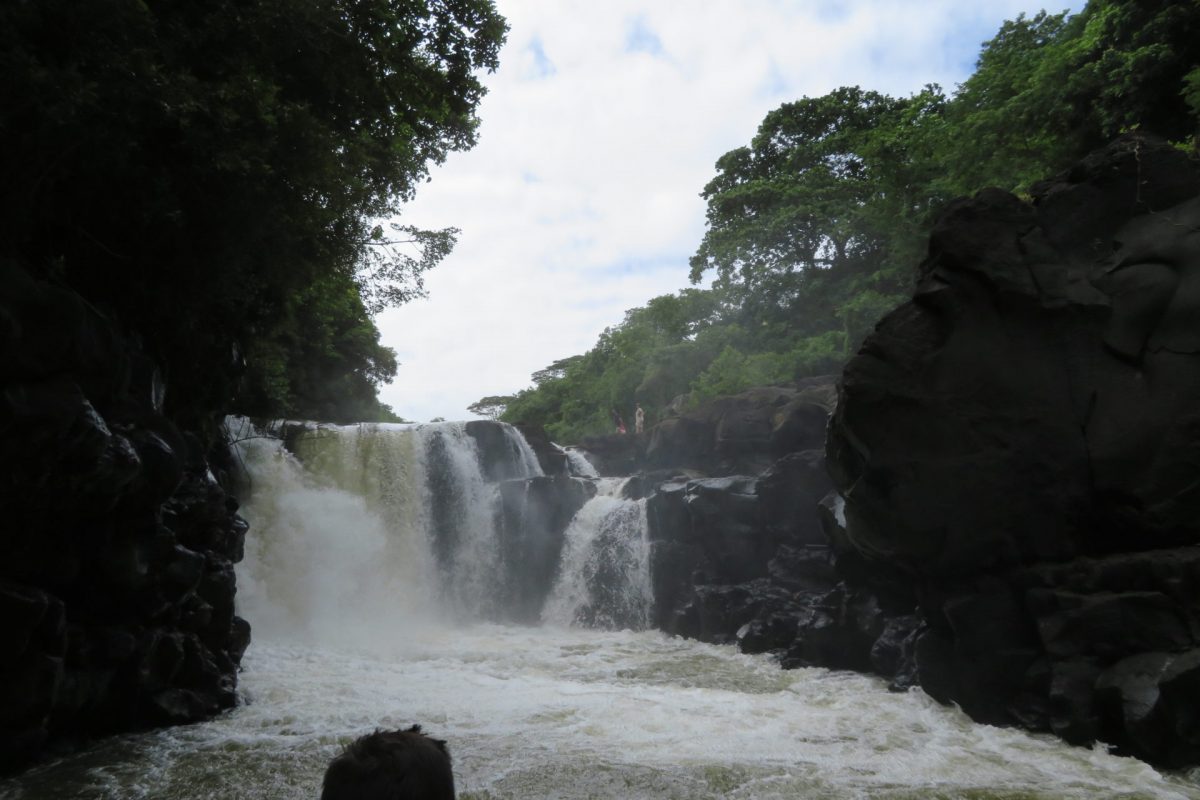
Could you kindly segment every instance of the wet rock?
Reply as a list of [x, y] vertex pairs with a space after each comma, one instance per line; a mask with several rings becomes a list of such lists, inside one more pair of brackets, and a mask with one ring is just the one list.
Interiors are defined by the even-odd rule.
[[592, 481], [561, 476], [509, 481], [500, 485], [501, 506], [500, 535], [502, 551], [505, 555], [504, 599], [497, 605], [512, 611], [514, 621], [529, 623], [537, 622], [546, 599], [553, 587], [564, 543], [564, 534], [572, 518], [596, 492]]
[[514, 426], [521, 434], [535, 454], [544, 475], [565, 477], [569, 475], [567, 455], [563, 450], [552, 443], [543, 428], [539, 425], [516, 424]]
[[465, 423], [465, 431], [475, 440], [479, 453], [479, 463], [484, 474], [484, 479], [490, 482], [496, 482], [526, 477], [527, 472], [519, 440], [511, 426], [497, 421], [489, 420], [473, 420]]

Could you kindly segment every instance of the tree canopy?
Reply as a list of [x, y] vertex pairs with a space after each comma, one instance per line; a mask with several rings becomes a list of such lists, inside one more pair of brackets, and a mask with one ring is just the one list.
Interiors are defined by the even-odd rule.
[[380, 414], [373, 387], [395, 375], [395, 353], [380, 345], [370, 313], [421, 293], [420, 276], [452, 247], [454, 231], [423, 232], [406, 227], [385, 236], [378, 220], [396, 215], [436, 162], [475, 143], [481, 71], [494, 69], [507, 27], [490, 0], [213, 0], [203, 3], [154, 0], [41, 1], [0, 6], [0, 146], [6, 155], [0, 182], [0, 217], [6, 221], [0, 256], [18, 260], [43, 278], [66, 283], [139, 334], [169, 374], [169, 407], [179, 416], [195, 416], [226, 409], [235, 393], [239, 356], [247, 358], [238, 407], [245, 412], [349, 418], [361, 413]]
[[790, 102], [768, 113], [751, 142], [718, 158], [715, 175], [701, 193], [707, 204], [706, 231], [689, 266], [693, 285], [712, 277], [711, 287], [655, 298], [603, 333], [590, 352], [562, 360], [534, 376], [534, 386], [518, 393], [505, 407], [504, 420], [542, 423], [561, 442], [610, 430], [610, 409], [626, 414], [639, 401], [653, 420], [670, 406], [766, 384], [837, 371], [879, 319], [909, 295], [933, 220], [950, 199], [991, 185], [1023, 193], [1033, 182], [1063, 169], [1111, 137], [1134, 127], [1162, 135], [1195, 152], [1200, 128], [1200, 4], [1152, 0], [1091, 0], [1078, 15], [1040, 13], [1007, 21], [982, 48], [974, 73], [950, 96], [934, 85], [903, 99], [851, 87]]

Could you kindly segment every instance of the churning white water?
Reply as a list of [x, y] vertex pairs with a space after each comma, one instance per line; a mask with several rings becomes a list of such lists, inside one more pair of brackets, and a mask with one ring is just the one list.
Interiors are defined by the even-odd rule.
[[542, 621], [562, 625], [580, 624], [611, 629], [628, 628], [640, 630], [648, 626], [653, 598], [649, 568], [649, 543], [647, 537], [645, 500], [632, 501], [620, 498], [628, 478], [604, 478], [596, 481], [597, 494], [576, 513], [565, 534], [565, 545], [556, 582], [543, 610]]
[[[464, 622], [459, 594], [443, 592], [442, 581], [454, 580], [464, 552], [491, 553], [434, 530], [440, 524], [472, 524], [431, 494], [459, 481], [483, 479], [445, 468], [446, 448], [471, 447], [450, 429], [366, 428], [336, 432], [337, 441], [299, 445], [308, 469], [272, 442], [251, 440], [242, 445], [254, 486], [243, 511], [253, 526], [239, 573], [239, 610], [255, 627], [240, 682], [243, 704], [209, 723], [111, 739], [0, 783], [0, 800], [74, 798], [299, 800], [317, 798], [324, 767], [346, 742], [370, 729], [418, 724], [449, 740], [461, 799], [618, 798], [862, 798], [872, 800], [1060, 800], [1064, 798], [1200, 800], [1200, 773], [1165, 775], [1138, 761], [1068, 746], [1052, 738], [974, 724], [955, 709], [939, 706], [918, 691], [893, 695], [875, 678], [816, 669], [784, 671], [766, 657], [674, 638], [656, 632]], [[608, 530], [630, 532], [638, 503], [621, 499], [616, 484], [606, 484], [573, 520], [548, 611], [596, 603], [574, 584]], [[458, 485], [456, 496], [489, 505], [488, 493]]]
[[588, 459], [584, 453], [572, 447], [563, 448], [568, 460], [569, 469], [572, 475], [588, 478], [596, 478], [600, 477], [598, 472], [595, 467]]

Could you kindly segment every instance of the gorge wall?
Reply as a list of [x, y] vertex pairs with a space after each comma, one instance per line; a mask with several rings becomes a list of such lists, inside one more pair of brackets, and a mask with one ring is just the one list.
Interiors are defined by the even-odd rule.
[[0, 552], [0, 770], [19, 767], [57, 743], [119, 731], [201, 720], [235, 704], [236, 667], [249, 640], [249, 625], [234, 615], [234, 563], [240, 559], [246, 526], [236, 514], [237, 504], [216, 482], [229, 451], [206, 448], [195, 434], [182, 432], [162, 413], [166, 384], [137, 344], [72, 291], [32, 280], [15, 264], [0, 263], [0, 491], [3, 514]]
[[[581, 443], [600, 475], [630, 477], [617, 483], [586, 474], [539, 430], [482, 421], [413, 430], [405, 436], [313, 439], [308, 459], [343, 459], [345, 481], [398, 481], [419, 451], [422, 473], [410, 488], [430, 495], [419, 516], [440, 571], [481, 579], [458, 599], [487, 620], [535, 624], [554, 606], [554, 622], [644, 627], [776, 654], [784, 666], [818, 666], [876, 672], [900, 690], [914, 685], [986, 722], [1053, 732], [1075, 743], [1102, 742], [1169, 767], [1200, 763], [1200, 189], [1200, 175], [1184, 153], [1146, 138], [1127, 137], [1036, 190], [1030, 202], [994, 189], [952, 204], [935, 229], [914, 299], [885, 318], [841, 376], [751, 390], [663, 420], [645, 435], [597, 437]], [[227, 451], [179, 429], [163, 414], [164, 381], [134, 341], [75, 294], [36, 281], [8, 263], [0, 309], [0, 443], [5, 533], [0, 541], [0, 768], [17, 767], [57, 743], [104, 733], [202, 719], [234, 704], [237, 666], [249, 639], [248, 625], [234, 614], [234, 563], [240, 560], [246, 527], [216, 478], [230, 467]], [[477, 529], [485, 529], [491, 562], [465, 559]], [[648, 587], [633, 571], [644, 530]], [[308, 425], [282, 431], [294, 452]], [[576, 585], [560, 581], [568, 560], [579, 570]], [[590, 539], [576, 525], [590, 514]]]
[[941, 702], [956, 702], [977, 721], [1053, 732], [1079, 745], [1101, 741], [1155, 763], [1178, 766], [1200, 763], [1200, 285], [1200, 172], [1184, 152], [1146, 137], [1127, 136], [1035, 190], [1030, 202], [995, 189], [952, 203], [935, 227], [914, 299], [884, 318], [842, 375], [824, 452], [828, 386], [755, 390], [662, 422], [644, 439], [606, 437], [584, 444], [612, 469], [633, 461], [645, 472], [658, 623], [664, 630], [778, 654], [784, 666], [815, 665], [877, 672], [899, 689], [917, 684]]
[[845, 501], [844, 545], [863, 557], [869, 584], [875, 564], [900, 573], [917, 594], [925, 628], [915, 646], [921, 687], [940, 700], [957, 702], [976, 719], [1052, 731], [1073, 742], [1105, 741], [1144, 758], [1175, 766], [1200, 762], [1200, 400], [1200, 174], [1185, 153], [1152, 139], [1130, 135], [1034, 190], [1031, 203], [994, 189], [952, 204], [935, 227], [915, 298], [884, 319], [845, 372], [829, 442], [830, 469]]

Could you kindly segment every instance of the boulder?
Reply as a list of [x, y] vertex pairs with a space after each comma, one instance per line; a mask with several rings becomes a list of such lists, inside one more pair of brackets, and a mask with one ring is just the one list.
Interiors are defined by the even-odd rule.
[[735, 395], [718, 397], [680, 415], [667, 418], [651, 429], [645, 449], [645, 465], [652, 469], [691, 469], [713, 476], [761, 473], [782, 456], [791, 452], [822, 447], [829, 413], [832, 409], [834, 396], [832, 377], [807, 379], [791, 386], [759, 387]]

